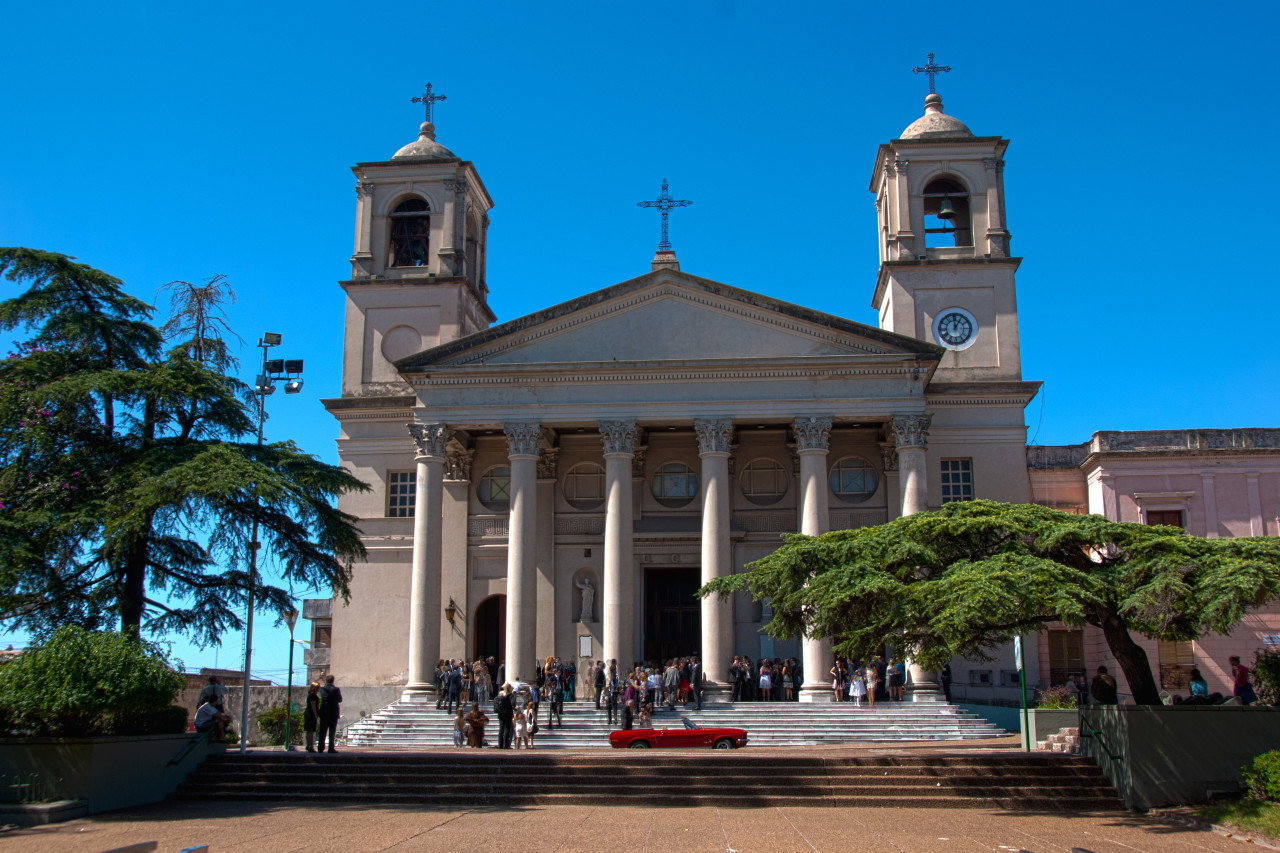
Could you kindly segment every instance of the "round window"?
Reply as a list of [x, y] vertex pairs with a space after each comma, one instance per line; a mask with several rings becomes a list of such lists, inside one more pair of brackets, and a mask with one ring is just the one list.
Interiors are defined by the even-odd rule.
[[756, 459], [749, 463], [742, 471], [740, 479], [743, 495], [752, 503], [763, 506], [777, 503], [786, 493], [789, 478], [783, 465], [772, 459]]
[[508, 511], [510, 501], [510, 468], [505, 466], [497, 466], [486, 471], [477, 485], [477, 495], [482, 505], [493, 511]]
[[567, 503], [574, 508], [580, 510], [591, 510], [600, 507], [605, 502], [605, 473], [599, 465], [592, 463], [582, 463], [572, 467], [565, 476], [563, 485], [564, 495]]
[[878, 480], [875, 470], [869, 462], [861, 457], [851, 456], [839, 460], [831, 469], [829, 480], [831, 491], [845, 503], [860, 503], [871, 497], [877, 489]]
[[692, 501], [698, 494], [698, 475], [688, 466], [678, 462], [672, 462], [662, 466], [655, 474], [652, 481], [652, 494], [661, 505], [673, 508], [683, 507]]

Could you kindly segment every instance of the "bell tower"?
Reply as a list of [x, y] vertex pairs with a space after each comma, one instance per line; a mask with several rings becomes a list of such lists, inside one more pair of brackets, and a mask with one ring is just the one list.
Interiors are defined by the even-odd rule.
[[998, 136], [976, 137], [961, 121], [944, 113], [941, 97], [933, 91], [933, 75], [944, 68], [933, 66], [930, 54], [930, 65], [917, 71], [930, 72], [930, 93], [925, 99], [925, 114], [906, 128], [899, 137], [879, 147], [870, 186], [878, 214], [880, 268], [872, 305], [878, 311], [880, 328], [935, 343], [947, 349], [936, 373], [938, 381], [1021, 380], [1021, 370], [1016, 297], [1014, 278], [1021, 259], [1010, 256], [1010, 235], [1006, 227], [1003, 178], [1004, 154], [1009, 142]]
[[489, 327], [495, 318], [487, 304], [486, 260], [488, 213], [494, 205], [472, 162], [463, 160], [437, 142], [431, 116], [433, 101], [444, 100], [427, 85], [426, 96], [413, 99], [426, 105], [426, 120], [420, 126], [418, 138], [398, 150], [389, 160], [359, 163], [351, 169], [357, 178], [355, 246], [350, 279], [341, 283], [347, 295], [342, 396], [383, 395], [408, 391], [393, 364], [396, 360]]

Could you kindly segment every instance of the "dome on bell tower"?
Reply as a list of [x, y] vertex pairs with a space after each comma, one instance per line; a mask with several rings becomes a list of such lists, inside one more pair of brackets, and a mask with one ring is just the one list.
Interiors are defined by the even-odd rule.
[[934, 92], [925, 97], [925, 114], [909, 125], [901, 134], [901, 139], [971, 139], [975, 137], [967, 126], [957, 119], [944, 113], [941, 97]]
[[404, 159], [409, 158], [435, 160], [458, 159], [451, 151], [435, 141], [435, 128], [431, 122], [423, 122], [420, 127], [420, 131], [418, 139], [402, 147], [393, 155], [392, 159]]

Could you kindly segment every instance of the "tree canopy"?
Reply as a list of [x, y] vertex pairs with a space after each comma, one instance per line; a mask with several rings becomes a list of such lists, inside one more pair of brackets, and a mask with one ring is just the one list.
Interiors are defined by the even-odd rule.
[[[251, 583], [248, 559], [253, 522], [260, 526], [261, 553], [274, 562], [284, 583], [306, 587], [328, 587], [346, 596], [352, 563], [365, 555], [353, 517], [335, 509], [336, 496], [368, 487], [340, 467], [326, 464], [287, 441], [257, 446], [251, 389], [227, 372], [234, 366], [219, 330], [226, 329], [217, 306], [231, 295], [220, 277], [201, 287], [179, 282], [169, 287], [177, 311], [166, 327], [170, 340], [150, 323], [151, 307], [124, 292], [121, 281], [64, 255], [28, 249], [0, 248], [0, 277], [28, 285], [24, 293], [0, 303], [0, 330], [13, 332], [20, 340], [0, 365], [0, 620], [46, 635], [63, 623], [97, 629], [116, 623], [136, 635], [141, 628], [186, 633], [199, 643], [215, 642], [221, 633], [242, 627], [241, 612]], [[258, 610], [279, 612], [289, 606], [289, 592], [258, 577], [252, 580]]]
[[1269, 538], [1205, 539], [1172, 527], [1115, 522], [1096, 515], [1074, 515], [1034, 505], [969, 500], [863, 529], [832, 532], [815, 537], [791, 533], [776, 552], [747, 566], [748, 572], [716, 579], [699, 590], [701, 596], [745, 590], [757, 600], [769, 600], [775, 614], [765, 630], [777, 638], [801, 635], [833, 639], [837, 653], [866, 660], [886, 644], [908, 650], [925, 668], [938, 668], [954, 655], [981, 660], [1020, 633], [1043, 630], [1050, 622], [1099, 627], [1126, 677], [1137, 704], [1158, 704], [1159, 691], [1146, 654], [1131, 634], [1166, 640], [1190, 640], [1207, 633], [1227, 633], [1251, 610], [1280, 596], [1280, 540]]

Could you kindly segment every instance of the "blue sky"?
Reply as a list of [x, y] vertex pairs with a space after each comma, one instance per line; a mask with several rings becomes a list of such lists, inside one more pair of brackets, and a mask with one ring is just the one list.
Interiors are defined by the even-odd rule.
[[[635, 207], [669, 178], [673, 195], [695, 203], [671, 214], [671, 239], [685, 271], [874, 325], [870, 300], [877, 264], [873, 198], [867, 189], [876, 149], [920, 115], [927, 82], [909, 71], [931, 51], [954, 70], [937, 83], [947, 109], [980, 135], [1005, 135], [1007, 207], [1014, 253], [1025, 258], [1018, 279], [1024, 378], [1045, 381], [1045, 391], [1027, 408], [1028, 435], [1041, 444], [1080, 442], [1100, 429], [1279, 426], [1275, 245], [1276, 197], [1252, 186], [1274, 157], [1278, 119], [1273, 103], [1275, 4], [1245, 3], [1223, 8], [1191, 3], [961, 4], [719, 2], [406, 4], [392, 9], [331, 3], [8, 3], [0, 65], [0, 243], [62, 251], [118, 276], [143, 299], [167, 281], [226, 274], [240, 297], [230, 316], [245, 342], [242, 374], [252, 375], [261, 331], [284, 334], [277, 355], [307, 360], [304, 393], [271, 398], [268, 439], [288, 438], [334, 462], [337, 427], [318, 402], [339, 392], [343, 298], [337, 282], [348, 276], [354, 225], [353, 163], [387, 158], [415, 135], [422, 111], [408, 102], [430, 80], [449, 99], [435, 108], [439, 142], [475, 164], [494, 200], [488, 264], [491, 305], [500, 322], [646, 272], [658, 238], [658, 214]], [[284, 681], [287, 635], [260, 627], [255, 634], [255, 672]], [[174, 644], [187, 666], [240, 665], [243, 636], [227, 636], [219, 652]]]

